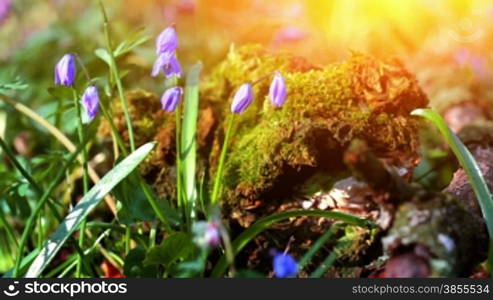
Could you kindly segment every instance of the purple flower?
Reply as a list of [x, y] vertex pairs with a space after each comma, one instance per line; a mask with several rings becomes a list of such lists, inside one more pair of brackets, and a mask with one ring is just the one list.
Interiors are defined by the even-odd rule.
[[0, 0], [0, 24], [7, 18], [11, 10], [11, 0]]
[[272, 82], [270, 86], [269, 93], [270, 99], [272, 104], [277, 107], [281, 107], [284, 103], [286, 99], [287, 94], [286, 85], [283, 77], [279, 72], [275, 72], [275, 74]]
[[298, 272], [298, 266], [296, 262], [293, 257], [288, 254], [284, 253], [279, 253], [274, 256], [273, 263], [273, 267], [276, 277], [281, 278], [291, 277], [295, 276]]
[[176, 31], [174, 27], [175, 26], [169, 26], [160, 33], [156, 40], [156, 53], [158, 54], [168, 52], [173, 52], [177, 49], [178, 45], [178, 40]]
[[60, 60], [57, 64], [55, 68], [55, 84], [60, 85], [69, 86], [73, 86], [75, 80], [76, 72], [75, 56], [72, 54], [65, 54]]
[[174, 52], [164, 52], [159, 55], [156, 61], [153, 66], [151, 76], [156, 77], [159, 73], [162, 70], [167, 78], [174, 76], [180, 77], [182, 72], [181, 67], [178, 61]]
[[92, 85], [88, 87], [87, 87], [82, 96], [82, 104], [84, 108], [86, 114], [86, 118], [83, 118], [84, 123], [88, 123], [92, 121], [95, 117], [97, 114], [99, 110], [99, 97], [97, 88], [93, 85]]
[[198, 246], [203, 247], [212, 247], [210, 248], [217, 247], [220, 243], [221, 238], [220, 235], [219, 226], [217, 222], [213, 221], [209, 222], [204, 221], [201, 221], [194, 223], [193, 227], [194, 237], [194, 241]]
[[173, 87], [166, 90], [161, 98], [162, 109], [163, 109], [169, 112], [173, 112], [176, 108], [180, 101], [183, 93], [183, 89], [180, 87]]
[[231, 111], [234, 113], [238, 114], [242, 114], [245, 110], [250, 105], [253, 100], [253, 92], [251, 84], [247, 83], [245, 83], [239, 88], [234, 96], [231, 107]]

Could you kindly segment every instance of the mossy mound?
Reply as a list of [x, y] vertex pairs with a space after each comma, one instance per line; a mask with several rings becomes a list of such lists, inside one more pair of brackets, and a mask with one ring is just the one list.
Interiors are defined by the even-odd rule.
[[[224, 177], [225, 187], [222, 200], [226, 208], [256, 206], [271, 202], [273, 207], [279, 206], [276, 200], [284, 201], [279, 195], [290, 195], [294, 188], [309, 190], [304, 183], [314, 177], [325, 178], [327, 188], [348, 172], [342, 160], [342, 155], [349, 142], [356, 138], [365, 140], [377, 156], [396, 166], [412, 167], [416, 158], [418, 120], [409, 116], [411, 109], [427, 106], [428, 100], [416, 83], [415, 79], [397, 60], [379, 61], [365, 55], [354, 53], [349, 60], [322, 68], [312, 65], [305, 60], [288, 54], [272, 54], [258, 46], [246, 46], [238, 49], [232, 48], [226, 59], [202, 79], [198, 136], [199, 142], [199, 172], [210, 170], [210, 179], [214, 175], [224, 135], [225, 121], [230, 115], [230, 105], [232, 96], [238, 87], [245, 82], [253, 82], [255, 100], [245, 113], [235, 119], [234, 132], [228, 153]], [[138, 90], [127, 93], [137, 144], [153, 140], [158, 141], [158, 146], [143, 168], [145, 177], [154, 184], [161, 196], [173, 198], [176, 179], [175, 158], [175, 114], [166, 113], [160, 109], [159, 99], [153, 94]], [[273, 71], [280, 71], [285, 78], [288, 90], [288, 99], [281, 109], [273, 108], [267, 96]], [[112, 101], [112, 111], [116, 125], [124, 139], [129, 140], [119, 100]], [[103, 122], [101, 133], [110, 137], [108, 125]], [[269, 212], [264, 210], [258, 217]]]

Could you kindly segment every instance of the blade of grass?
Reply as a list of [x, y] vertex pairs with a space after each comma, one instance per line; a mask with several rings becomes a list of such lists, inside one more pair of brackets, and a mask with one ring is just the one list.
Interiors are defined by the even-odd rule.
[[480, 169], [476, 161], [470, 152], [460, 140], [449, 128], [441, 116], [435, 111], [428, 109], [417, 109], [411, 112], [411, 115], [420, 116], [425, 118], [432, 122], [436, 126], [459, 161], [460, 164], [466, 173], [481, 208], [482, 213], [486, 223], [490, 239], [488, 262], [488, 272], [491, 277], [493, 274], [493, 199]]
[[123, 160], [110, 171], [95, 185], [91, 189], [78, 203], [56, 230], [45, 244], [40, 253], [30, 267], [26, 274], [26, 277], [38, 277], [58, 252], [70, 235], [78, 228], [81, 223], [87, 216], [99, 203], [104, 196], [108, 193], [121, 181], [127, 176], [144, 160], [154, 147], [156, 143], [147, 143], [138, 149]]
[[[256, 236], [272, 225], [283, 220], [290, 218], [306, 216], [316, 217], [320, 217], [338, 220], [348, 224], [363, 227], [376, 227], [376, 225], [370, 221], [350, 214], [340, 212], [316, 210], [297, 210], [293, 211], [281, 212], [266, 217], [259, 220], [243, 232], [232, 242], [233, 254], [235, 256]], [[213, 277], [219, 277], [223, 275], [228, 266], [227, 259], [224, 254], [217, 263], [214, 268], [211, 275]]]
[[183, 162], [181, 165], [182, 169], [178, 171], [183, 175], [183, 184], [187, 200], [188, 213], [187, 216], [194, 217], [193, 212], [195, 208], [197, 195], [196, 186], [196, 154], [197, 132], [197, 127], [199, 104], [199, 78], [202, 67], [202, 63], [199, 62], [192, 67], [189, 72], [187, 77], [184, 96], [184, 113], [181, 136], [180, 158]]

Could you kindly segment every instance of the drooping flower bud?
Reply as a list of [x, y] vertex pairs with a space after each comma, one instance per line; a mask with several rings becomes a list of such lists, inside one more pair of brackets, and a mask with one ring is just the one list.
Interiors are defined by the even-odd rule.
[[284, 253], [279, 253], [274, 256], [273, 261], [273, 269], [276, 276], [276, 277], [281, 278], [291, 277], [295, 276], [298, 272], [298, 266], [296, 262], [293, 257], [288, 254]]
[[231, 110], [233, 113], [240, 114], [244, 112], [252, 102], [254, 97], [252, 87], [250, 83], [245, 83], [239, 88], [233, 98], [233, 100], [231, 106]]
[[174, 27], [175, 26], [170, 26], [166, 28], [165, 28], [158, 36], [156, 40], [156, 53], [158, 54], [168, 52], [173, 52], [177, 49], [178, 45], [178, 40], [176, 31]]
[[94, 119], [97, 114], [99, 110], [99, 96], [97, 88], [93, 85], [87, 87], [82, 96], [82, 105], [85, 111], [85, 118], [84, 116], [83, 121], [84, 123], [88, 123], [90, 122]]
[[69, 86], [73, 86], [75, 80], [76, 72], [75, 56], [72, 54], [65, 54], [60, 60], [57, 64], [55, 68], [55, 84], [60, 85]]
[[193, 240], [199, 247], [207, 247], [211, 248], [216, 247], [220, 244], [221, 237], [220, 236], [219, 227], [218, 223], [213, 221], [209, 222], [204, 221], [201, 221], [194, 223], [193, 228], [194, 237]]
[[285, 81], [281, 73], [277, 72], [276, 72], [270, 86], [269, 93], [270, 99], [272, 104], [277, 107], [281, 107], [284, 103], [286, 99], [287, 93], [287, 91]]
[[180, 101], [183, 93], [183, 89], [180, 87], [173, 87], [168, 89], [164, 92], [164, 93], [161, 98], [162, 109], [163, 109], [169, 112], [173, 112], [176, 108]]
[[180, 77], [182, 72], [181, 67], [178, 61], [174, 52], [166, 52], [160, 54], [157, 59], [153, 66], [151, 76], [156, 77], [162, 69], [167, 79], [168, 77], [175, 76]]

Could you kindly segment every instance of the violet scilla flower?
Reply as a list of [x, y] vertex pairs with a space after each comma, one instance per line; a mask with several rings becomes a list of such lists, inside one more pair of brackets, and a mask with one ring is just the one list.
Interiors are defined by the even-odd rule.
[[158, 56], [155, 63], [154, 63], [151, 75], [152, 77], [156, 77], [162, 69], [167, 79], [174, 76], [180, 77], [182, 73], [181, 67], [179, 62], [176, 56], [176, 50], [178, 46], [178, 40], [176, 31], [173, 25], [163, 30], [159, 35], [156, 40], [156, 53]]
[[87, 87], [82, 96], [82, 105], [84, 109], [85, 113], [83, 116], [82, 121], [84, 123], [88, 123], [92, 121], [95, 117], [97, 114], [99, 110], [99, 96], [97, 88], [93, 85], [91, 85]]
[[161, 101], [162, 109], [171, 112], [175, 111], [176, 108], [180, 102], [183, 94], [183, 89], [180, 87], [173, 87], [168, 89], [164, 92], [164, 93], [161, 98]]
[[249, 107], [253, 100], [254, 95], [251, 83], [244, 83], [236, 92], [233, 97], [231, 107], [231, 111], [233, 114], [229, 118], [224, 140], [221, 152], [218, 166], [214, 183], [211, 198], [211, 202], [213, 205], [217, 204], [220, 192], [226, 154], [230, 136], [231, 135], [234, 118], [234, 115], [241, 114]]
[[58, 62], [55, 67], [55, 76], [54, 80], [56, 85], [70, 86], [70, 87], [74, 85], [76, 74], [76, 67], [75, 58], [74, 54], [65, 54]]
[[167, 79], [173, 76], [181, 77], [182, 71], [179, 61], [177, 60], [175, 52], [164, 52], [159, 55], [155, 63], [154, 63], [151, 75], [152, 77], [156, 77], [162, 70], [165, 75]]
[[298, 272], [298, 266], [294, 258], [290, 255], [286, 253], [277, 253], [274, 257], [272, 262], [273, 264], [273, 270], [276, 277], [281, 278], [294, 277]]
[[246, 109], [252, 103], [254, 95], [253, 92], [252, 85], [249, 83], [245, 83], [238, 89], [233, 98], [233, 100], [231, 106], [231, 111], [236, 114], [242, 114]]
[[287, 90], [284, 78], [283, 77], [280, 72], [276, 71], [273, 79], [269, 89], [269, 95], [271, 103], [276, 107], [280, 107], [285, 103], [287, 95]]

